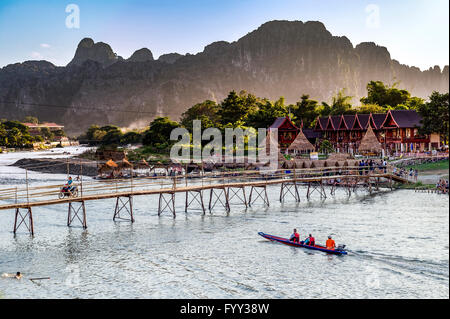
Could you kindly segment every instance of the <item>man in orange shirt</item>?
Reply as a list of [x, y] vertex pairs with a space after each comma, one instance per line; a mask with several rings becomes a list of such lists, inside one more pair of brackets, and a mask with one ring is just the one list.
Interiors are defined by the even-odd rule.
[[326, 248], [332, 250], [334, 250], [336, 246], [335, 243], [335, 242], [330, 235], [329, 237], [328, 235], [328, 240], [326, 242]]

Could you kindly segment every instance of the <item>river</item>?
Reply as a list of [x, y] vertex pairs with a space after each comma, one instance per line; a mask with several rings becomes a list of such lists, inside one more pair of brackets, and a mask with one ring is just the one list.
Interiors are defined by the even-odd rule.
[[[305, 189], [301, 188], [301, 202], [296, 204], [291, 197], [282, 205], [278, 200], [280, 186], [272, 186], [268, 188], [270, 208], [256, 204], [247, 210], [239, 205], [232, 205], [229, 215], [222, 208], [204, 216], [197, 209], [184, 214], [184, 195], [177, 195], [176, 203], [177, 217], [175, 221], [168, 213], [157, 217], [158, 196], [135, 197], [133, 204], [136, 222], [112, 222], [115, 199], [86, 202], [88, 230], [66, 226], [67, 204], [35, 208], [33, 212], [35, 236], [31, 237], [22, 230], [15, 237], [12, 232], [14, 217], [14, 211], [0, 211], [0, 273], [22, 272], [26, 278], [19, 280], [0, 278], [0, 298], [278, 298], [449, 298], [449, 199], [445, 195], [420, 193], [409, 190], [386, 191], [373, 195], [360, 191], [348, 198], [342, 190], [324, 200], [314, 194], [309, 202], [305, 197]], [[272, 243], [258, 236], [258, 231], [288, 237], [294, 228], [298, 228], [302, 238], [311, 232], [322, 243], [330, 233], [338, 244], [346, 244], [349, 250], [348, 256], [334, 256]], [[0, 154], [0, 189], [24, 184], [24, 170], [7, 166], [19, 158], [32, 156], [61, 157], [68, 155], [46, 152]], [[64, 183], [65, 175], [30, 173], [31, 185]], [[30, 281], [32, 277], [50, 277], [50, 280]], [[76, 154], [76, 148], [66, 149]]]

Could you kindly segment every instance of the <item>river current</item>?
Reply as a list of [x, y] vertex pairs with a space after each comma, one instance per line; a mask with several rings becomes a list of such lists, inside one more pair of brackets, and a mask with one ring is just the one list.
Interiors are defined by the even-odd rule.
[[[0, 211], [0, 273], [14, 273], [19, 270], [25, 275], [22, 280], [0, 278], [0, 298], [9, 298], [449, 298], [449, 196], [414, 192], [410, 190], [385, 191], [371, 195], [361, 190], [349, 197], [341, 190], [323, 200], [315, 193], [308, 202], [305, 188], [300, 189], [301, 202], [297, 203], [289, 196], [284, 204], [279, 202], [280, 186], [269, 186], [270, 208], [257, 203], [247, 210], [241, 205], [231, 205], [231, 211], [228, 215], [220, 205], [210, 214], [203, 215], [197, 207], [184, 214], [184, 195], [176, 195], [177, 218], [173, 219], [169, 212], [157, 217], [158, 196], [136, 196], [133, 201], [136, 223], [112, 222], [115, 199], [86, 202], [88, 229], [66, 226], [68, 204], [33, 208], [35, 236], [31, 237], [22, 229], [15, 237], [13, 233], [14, 211]], [[324, 242], [328, 235], [332, 235], [338, 244], [346, 244], [349, 252], [348, 256], [334, 256], [270, 242], [257, 235], [259, 231], [288, 238], [294, 228], [299, 229], [301, 238], [312, 232], [318, 242]], [[6, 166], [21, 158], [45, 156], [63, 157], [55, 152], [0, 154], [0, 189], [23, 185], [25, 176], [22, 169]], [[37, 173], [28, 173], [32, 185], [63, 184], [67, 176]], [[49, 280], [29, 281], [34, 277], [50, 277]], [[67, 148], [72, 153], [77, 152], [76, 148]]]

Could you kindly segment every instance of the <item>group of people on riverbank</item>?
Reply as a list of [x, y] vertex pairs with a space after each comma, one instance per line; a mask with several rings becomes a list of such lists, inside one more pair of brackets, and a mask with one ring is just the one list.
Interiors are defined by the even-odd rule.
[[410, 168], [409, 171], [407, 169], [403, 168], [398, 168], [394, 166], [393, 169], [393, 174], [400, 177], [407, 179], [413, 180], [416, 182], [417, 182], [419, 173], [417, 169]]
[[442, 179], [441, 178], [437, 184], [436, 182], [436, 187], [440, 192], [444, 194], [448, 194], [449, 192], [449, 180]]

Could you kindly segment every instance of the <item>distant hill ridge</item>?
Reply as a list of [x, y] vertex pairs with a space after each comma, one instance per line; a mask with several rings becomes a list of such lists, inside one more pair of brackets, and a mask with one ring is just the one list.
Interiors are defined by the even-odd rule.
[[[166, 54], [155, 60], [151, 51], [146, 48], [139, 49], [127, 59], [117, 56], [108, 44], [85, 38], [79, 43], [73, 59], [66, 67], [57, 67], [46, 61], [30, 61], [9, 65], [0, 70], [0, 117], [11, 118], [21, 118], [26, 115], [34, 115], [44, 120], [63, 123], [70, 132], [80, 132], [92, 124], [114, 124], [126, 126], [138, 120], [147, 121], [159, 115], [169, 116], [176, 120], [189, 107], [206, 99], [220, 101], [232, 90], [245, 90], [259, 96], [274, 99], [284, 96], [288, 103], [297, 102], [302, 94], [308, 94], [314, 99], [327, 102], [340, 88], [346, 88], [349, 95], [355, 96], [355, 101], [366, 94], [366, 84], [373, 79], [389, 83], [400, 82], [399, 86], [410, 91], [414, 95], [427, 98], [433, 90], [448, 92], [449, 71], [447, 65], [442, 71], [438, 65], [423, 72], [417, 67], [404, 65], [391, 58], [387, 49], [370, 42], [360, 43], [354, 47], [348, 38], [333, 36], [320, 21], [270, 21], [235, 42], [218, 41], [206, 46], [203, 52], [194, 55]], [[51, 105], [59, 107], [39, 106], [35, 105]]]

